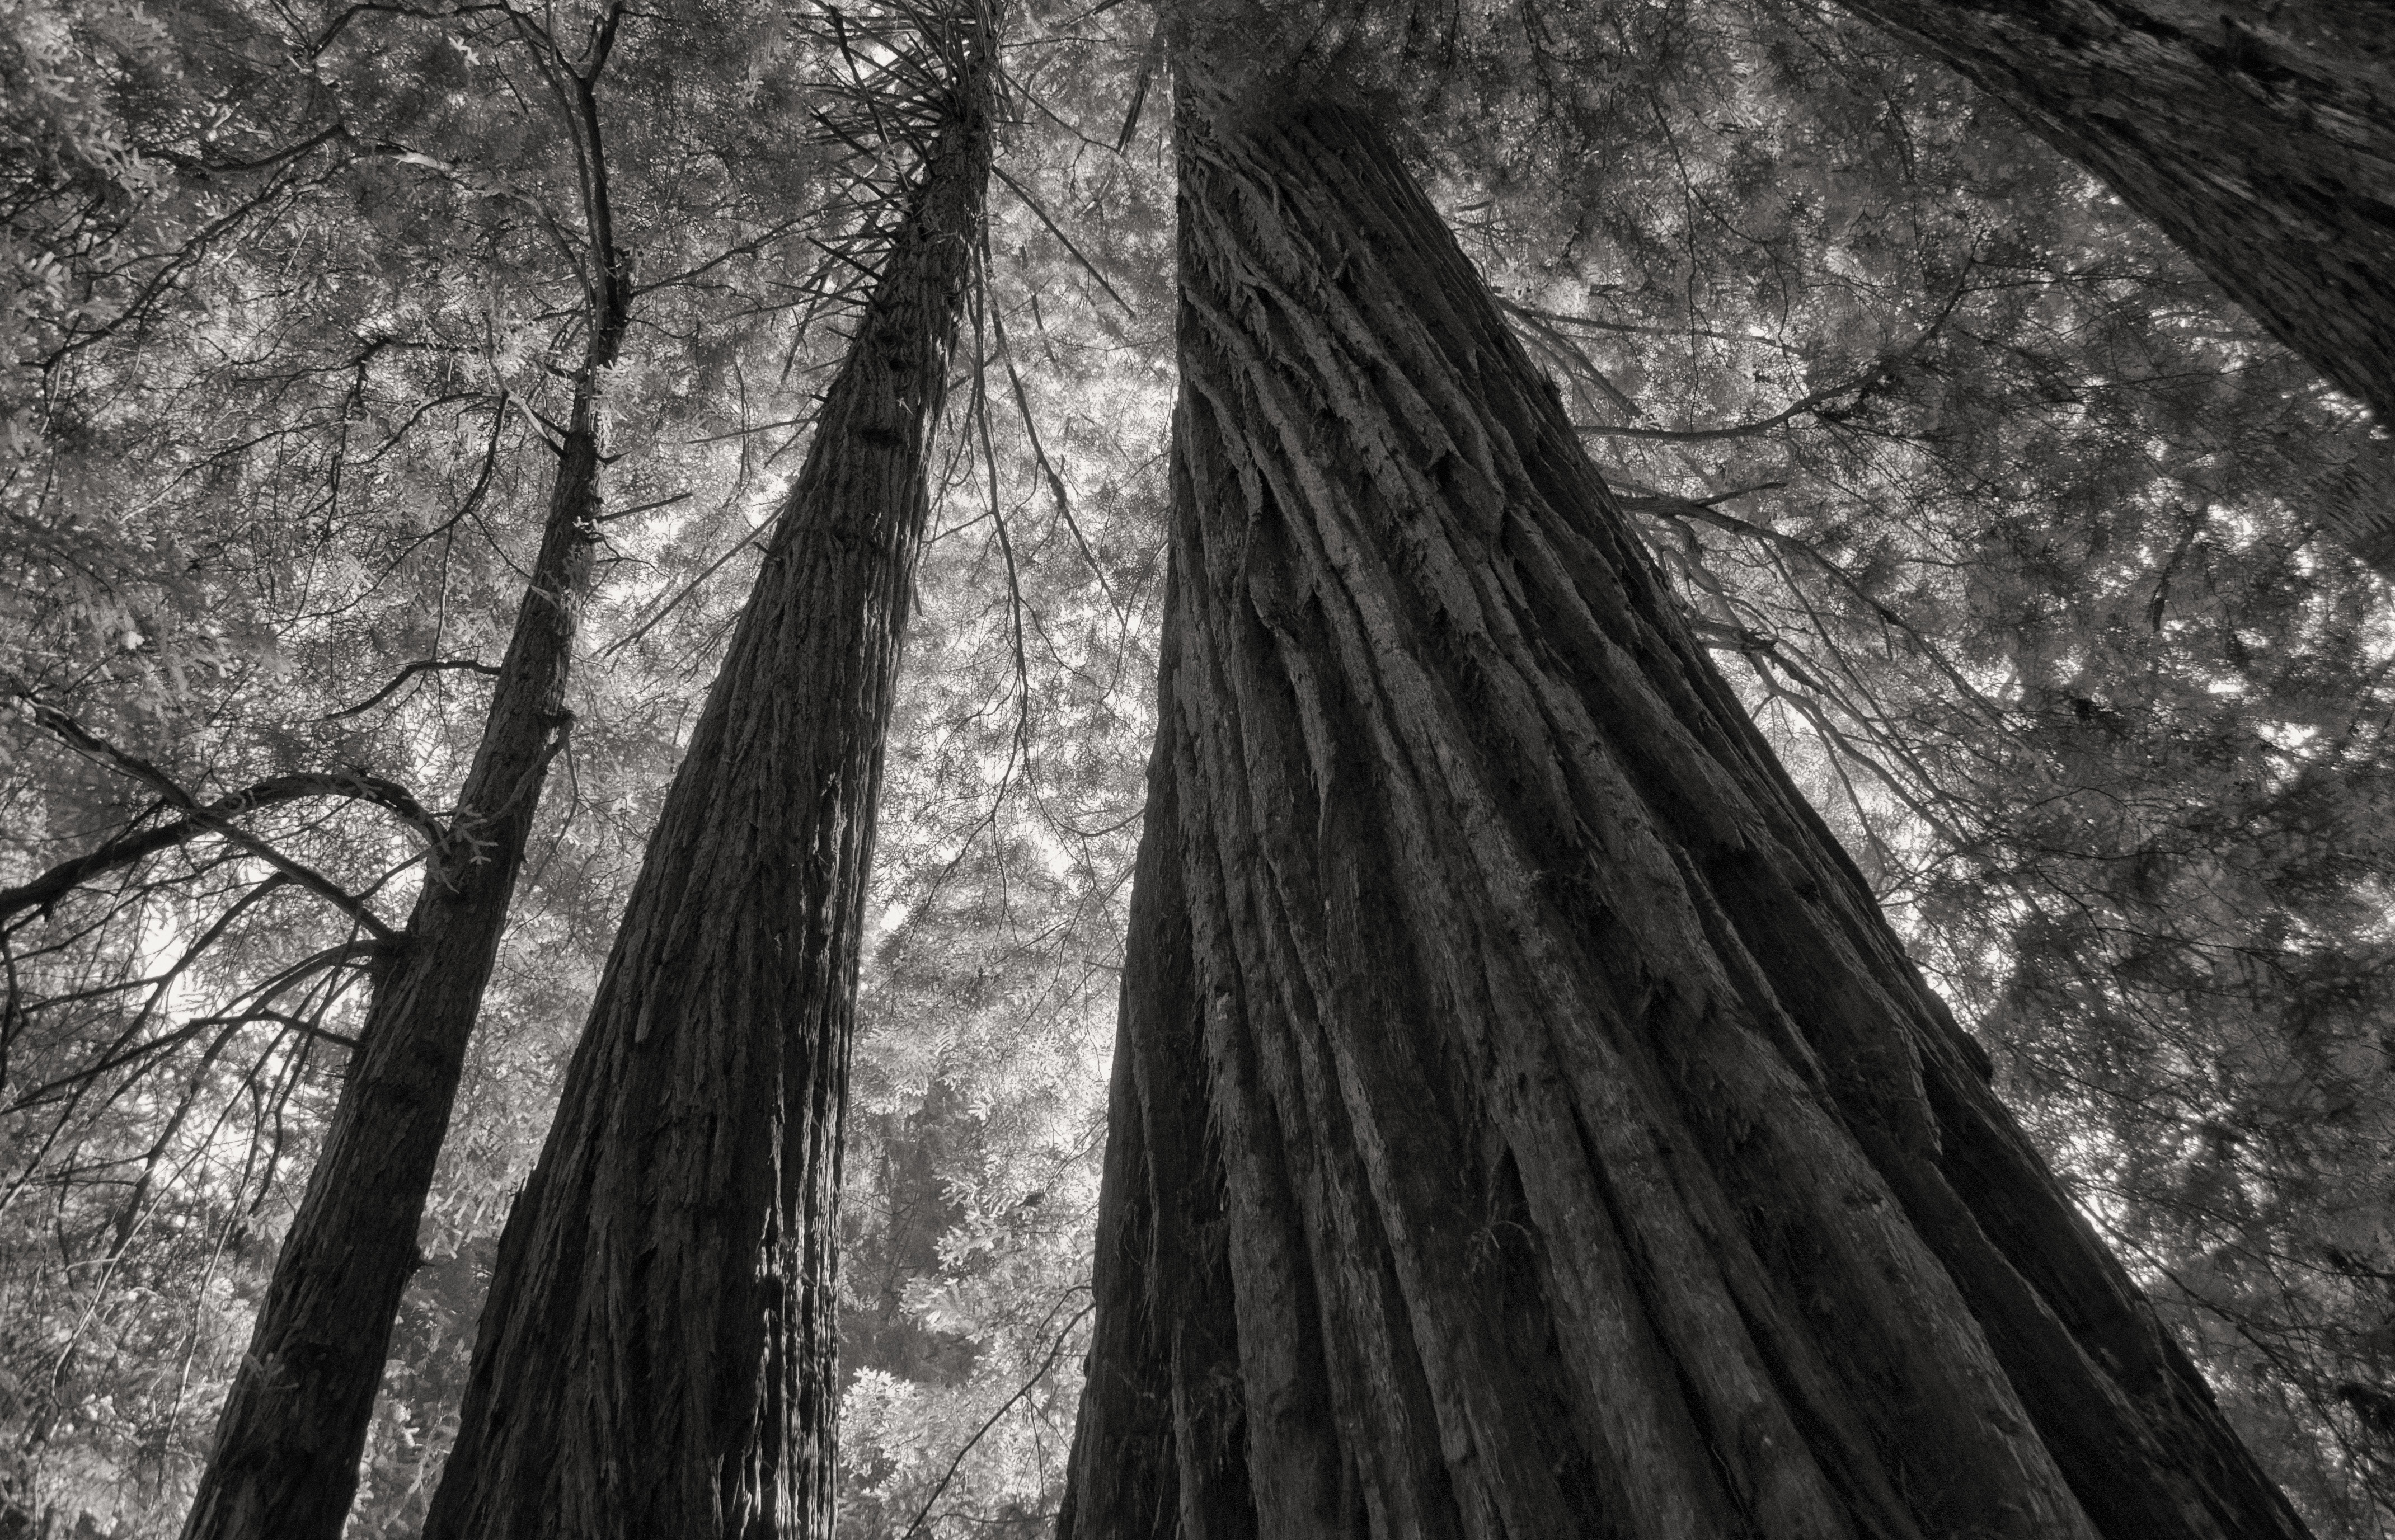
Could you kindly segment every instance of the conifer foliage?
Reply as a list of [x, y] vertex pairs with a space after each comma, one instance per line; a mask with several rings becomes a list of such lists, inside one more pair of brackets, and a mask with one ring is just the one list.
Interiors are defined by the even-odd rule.
[[1786, 0], [1505, 0], [1494, 5], [969, 4], [13, 0], [0, 16], [0, 1533], [709, 1532], [920, 1538], [1290, 1528], [1638, 1533], [2286, 1532], [2256, 1465], [2317, 1535], [2383, 1540], [2395, 1518], [2394, 820], [2395, 606], [2378, 572], [2395, 465], [2344, 345], [2374, 326], [2384, 7]]
[[[2386, 86], [2395, 63], [2395, 8], [2379, 0], [2321, 0], [2192, 9], [2164, 5], [1913, 3], [1910, 0], [1853, 0], [1852, 8], [1945, 60], [2019, 113], [2030, 125], [2160, 227], [2270, 331], [2386, 419], [2395, 416], [2395, 286], [2388, 279], [2395, 240], [2395, 108]], [[2395, 529], [2378, 522], [2342, 532], [2369, 561], [2395, 564]]]

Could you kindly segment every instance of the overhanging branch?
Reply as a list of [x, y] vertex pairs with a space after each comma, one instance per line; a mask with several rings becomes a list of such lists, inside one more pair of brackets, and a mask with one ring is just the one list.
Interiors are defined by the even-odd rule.
[[38, 701], [29, 701], [36, 722], [84, 754], [149, 786], [194, 822], [253, 853], [298, 883], [347, 913], [382, 943], [396, 942], [399, 934], [355, 896], [319, 871], [291, 857], [200, 802], [160, 768], [98, 737], [62, 711]]
[[323, 722], [336, 721], [361, 714], [392, 696], [411, 679], [423, 672], [457, 670], [466, 670], [496, 677], [502, 671], [499, 667], [470, 659], [429, 659], [410, 663], [382, 687], [359, 704], [321, 716], [317, 720]]

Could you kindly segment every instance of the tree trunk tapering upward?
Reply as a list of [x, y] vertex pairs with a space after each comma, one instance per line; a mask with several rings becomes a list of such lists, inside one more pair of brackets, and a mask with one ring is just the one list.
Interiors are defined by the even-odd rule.
[[[2128, 206], [2152, 221], [2269, 330], [2395, 429], [2395, 0], [1840, 0], [1849, 9], [1946, 62], [2017, 112], [2057, 149], [2100, 178]], [[2379, 509], [2365, 528], [2331, 527], [2381, 570], [2395, 574], [2395, 510]]]
[[573, 412], [562, 438], [539, 551], [493, 692], [483, 734], [445, 838], [430, 855], [407, 928], [377, 969], [363, 1029], [323, 1148], [285, 1240], [183, 1531], [183, 1540], [338, 1540], [349, 1514], [395, 1316], [407, 1281], [418, 1263], [417, 1231], [455, 1102], [465, 1055], [502, 936], [549, 767], [572, 720], [563, 704], [581, 608], [589, 590], [601, 506], [598, 380], [615, 357], [629, 316], [629, 284], [619, 271], [601, 276]]
[[2304, 1528], [2230, 1431], [2203, 1383], [1990, 1091], [1983, 1055], [1911, 967], [1859, 879], [1688, 635], [1559, 405], [1382, 135], [1358, 113], [1278, 87], [1236, 96], [1184, 67], [1180, 112], [1181, 379], [1159, 731], [1132, 907], [1098, 1241], [1096, 1322], [1061, 1540], [1241, 1536], [2014, 1537], [2023, 1540], [2297, 1537]]
[[927, 506], [927, 451], [974, 260], [989, 154], [987, 12], [978, 40], [965, 42], [953, 116], [931, 147], [655, 832], [535, 1174], [517, 1199], [502, 1239], [452, 1454], [426, 1524], [427, 1540], [575, 1540], [828, 1535], [835, 1478], [837, 1191], [854, 987], [882, 741]]

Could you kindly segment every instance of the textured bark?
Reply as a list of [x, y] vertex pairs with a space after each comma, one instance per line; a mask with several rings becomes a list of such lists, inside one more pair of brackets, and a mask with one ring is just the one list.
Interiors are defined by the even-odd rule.
[[1622, 517], [1459, 250], [1373, 127], [1340, 106], [1235, 100], [1182, 71], [1180, 373], [1159, 735], [1132, 909], [1100, 1222], [1095, 1332], [1060, 1537], [1286, 1536], [2263, 1537], [2304, 1533], [2227, 1427], [2204, 1386], [1990, 1092], [1985, 1059], [1909, 964], [1859, 878], [1687, 633]]
[[430, 856], [406, 931], [377, 968], [364, 1027], [319, 1160], [283, 1247], [183, 1532], [184, 1540], [337, 1540], [348, 1515], [398, 1303], [417, 1264], [417, 1229], [453, 1109], [466, 1048], [495, 960], [550, 760], [571, 721], [563, 703], [581, 605], [589, 590], [600, 506], [596, 379], [614, 360], [629, 317], [629, 283], [612, 272], [602, 278], [575, 405], [563, 440], [537, 555], [450, 830]]
[[926, 453], [973, 266], [989, 155], [986, 69], [959, 85], [959, 114], [932, 148], [651, 842], [536, 1173], [516, 1201], [501, 1242], [455, 1446], [426, 1525], [427, 1540], [828, 1535], [835, 1478], [837, 1213], [840, 1139], [861, 922], [884, 729], [927, 507]]
[[[2154, 222], [2274, 335], [2395, 427], [2395, 3], [2368, 0], [1841, 0], [1849, 8], [1945, 61], [2012, 108], [2061, 152], [2102, 179], [2124, 202]], [[2331, 526], [2382, 570], [2395, 576], [2395, 511], [2380, 507], [2361, 529]]]

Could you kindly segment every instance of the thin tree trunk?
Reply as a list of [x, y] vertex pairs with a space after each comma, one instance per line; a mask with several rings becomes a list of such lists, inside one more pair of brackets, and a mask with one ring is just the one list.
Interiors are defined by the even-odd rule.
[[580, 609], [590, 585], [600, 498], [596, 378], [615, 358], [629, 316], [629, 285], [615, 272], [601, 278], [585, 364], [561, 452], [538, 553], [494, 689], [483, 734], [448, 833], [430, 856], [407, 928], [390, 957], [379, 960], [364, 1024], [323, 1148], [283, 1247], [183, 1532], [184, 1540], [337, 1540], [346, 1521], [401, 1295], [418, 1263], [417, 1230], [454, 1105], [465, 1052], [499, 945], [549, 763], [572, 720], [563, 704]]
[[[1848, 8], [1947, 63], [2013, 109], [2064, 154], [2097, 175], [2127, 205], [2154, 222], [2272, 334], [2395, 427], [2395, 5], [2386, 0], [1840, 0]], [[2331, 530], [2380, 569], [2395, 576], [2395, 510], [2380, 508], [2358, 528], [2332, 520]]]
[[1096, 1329], [1059, 1536], [1995, 1536], [2055, 1540], [2299, 1536], [2304, 1528], [2228, 1429], [2204, 1386], [1989, 1090], [1983, 1056], [1911, 967], [1860, 880], [1689, 636], [1563, 414], [1435, 213], [1366, 118], [1280, 86], [1237, 100], [1185, 67], [1180, 121], [1181, 380], [1159, 734], [1133, 902], [1099, 1229]]
[[956, 111], [932, 147], [650, 844], [536, 1173], [517, 1200], [502, 1240], [453, 1452], [427, 1521], [427, 1540], [828, 1535], [835, 1480], [837, 1191], [857, 956], [884, 730], [927, 508], [927, 450], [974, 259], [989, 153], [986, 13], [958, 80]]
[[[446, 835], [430, 855], [406, 931], [376, 967], [372, 1001], [330, 1126], [231, 1390], [182, 1540], [337, 1540], [347, 1520], [398, 1305], [420, 1257], [417, 1235], [454, 1106], [465, 1053], [498, 949], [550, 762], [572, 722], [564, 704], [580, 611], [591, 585], [601, 500], [600, 388], [628, 329], [633, 294], [626, 255], [615, 246], [596, 90], [625, 11], [617, 0], [602, 14], [582, 60], [557, 61], [580, 179], [589, 255], [585, 274], [588, 332], [535, 565], [496, 682], [484, 727]], [[518, 18], [527, 46], [555, 48], [543, 33]]]

